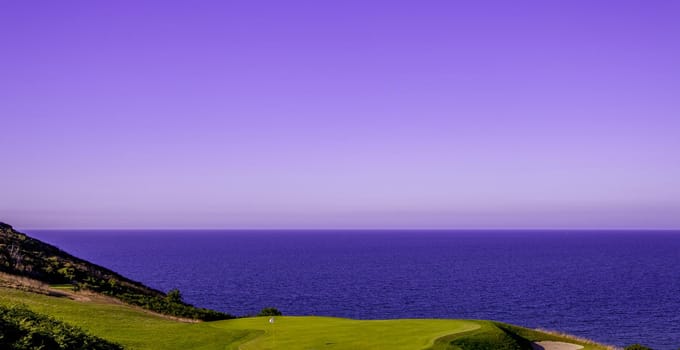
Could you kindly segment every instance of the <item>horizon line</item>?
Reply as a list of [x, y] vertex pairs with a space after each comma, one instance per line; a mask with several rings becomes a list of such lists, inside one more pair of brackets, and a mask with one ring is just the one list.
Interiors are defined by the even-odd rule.
[[467, 228], [454, 227], [448, 228], [429, 228], [425, 227], [403, 228], [392, 228], [388, 227], [382, 228], [335, 228], [331, 227], [305, 228], [300, 228], [234, 227], [229, 228], [219, 227], [183, 227], [179, 228], [175, 227], [127, 227], [123, 228], [109, 227], [83, 227], [77, 228], [71, 227], [57, 228], [53, 227], [49, 228], [32, 227], [30, 228], [20, 228], [23, 230], [52, 230], [57, 231], [62, 230], [85, 231], [83, 230], [120, 231], [131, 231], [135, 230], [142, 231], [178, 231], [182, 230], [201, 231], [680, 231], [680, 227], [676, 228], [634, 227], [630, 228], [606, 227], [581, 227], [577, 228], [561, 227], [505, 227], [501, 228], [497, 227]]

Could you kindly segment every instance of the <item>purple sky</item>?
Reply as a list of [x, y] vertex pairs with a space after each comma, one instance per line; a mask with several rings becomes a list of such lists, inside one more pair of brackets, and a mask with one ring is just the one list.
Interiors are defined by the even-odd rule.
[[104, 227], [299, 228], [680, 228], [680, 2], [676, 1], [585, 1], [241, 1], [130, 2], [120, 1], [2, 1], [0, 9], [0, 220], [24, 228]]

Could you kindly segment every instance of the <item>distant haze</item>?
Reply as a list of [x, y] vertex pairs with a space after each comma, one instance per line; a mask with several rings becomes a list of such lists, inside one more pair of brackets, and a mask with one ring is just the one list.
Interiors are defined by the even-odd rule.
[[674, 1], [303, 1], [241, 1], [158, 2], [142, 1], [3, 1], [0, 10], [0, 221], [27, 228], [155, 228], [680, 228], [680, 2]]

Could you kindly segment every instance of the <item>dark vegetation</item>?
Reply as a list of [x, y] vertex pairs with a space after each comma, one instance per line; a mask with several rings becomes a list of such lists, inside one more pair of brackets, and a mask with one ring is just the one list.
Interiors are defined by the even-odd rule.
[[37, 314], [23, 307], [7, 307], [0, 305], [0, 349], [15, 350], [30, 350], [37, 349], [50, 350], [54, 349], [67, 350], [122, 350], [122, 346], [88, 334], [79, 328], [67, 324], [47, 316]]
[[440, 347], [443, 349], [447, 349], [483, 350], [490, 349], [503, 350], [511, 350], [532, 349], [531, 341], [517, 333], [517, 329], [500, 323], [491, 323], [483, 326], [478, 330], [455, 335], [448, 342], [447, 347]]
[[[549, 333], [515, 326], [499, 322], [478, 320], [480, 328], [468, 332], [458, 333], [442, 337], [436, 340], [434, 345], [429, 349], [434, 350], [484, 350], [488, 349], [503, 350], [519, 350], [534, 349], [532, 343], [538, 341], [565, 341], [570, 342], [569, 338], [565, 339], [564, 335]], [[589, 341], [581, 339], [571, 339], [576, 343], [588, 343]]]
[[263, 309], [255, 316], [282, 316], [282, 312], [275, 308], [272, 307], [268, 307]]
[[126, 278], [110, 270], [75, 257], [53, 246], [32, 238], [15, 230], [9, 225], [0, 222], [0, 271], [16, 275], [32, 278], [50, 284], [71, 284], [75, 290], [88, 290], [117, 298], [127, 303], [145, 308], [160, 313], [177, 317], [195, 319], [207, 321], [234, 318], [231, 315], [203, 308], [197, 308], [184, 302], [179, 291], [174, 290], [167, 294]]
[[635, 344], [624, 347], [624, 350], [652, 350], [651, 348], [644, 346], [640, 344]]

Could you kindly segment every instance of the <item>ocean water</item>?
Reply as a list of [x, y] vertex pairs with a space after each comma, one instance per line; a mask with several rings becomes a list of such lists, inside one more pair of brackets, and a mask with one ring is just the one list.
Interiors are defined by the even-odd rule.
[[56, 245], [73, 254], [109, 268], [160, 290], [179, 288], [189, 303], [240, 315], [253, 314], [264, 307], [275, 306], [288, 315], [324, 315], [364, 319], [413, 318], [447, 318], [492, 319], [525, 326], [558, 330], [620, 346], [639, 342], [657, 349], [678, 349], [680, 345], [680, 232], [627, 231], [256, 231], [63, 231], [31, 230], [28, 234]]

